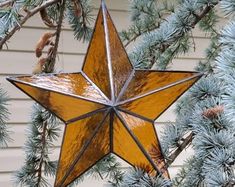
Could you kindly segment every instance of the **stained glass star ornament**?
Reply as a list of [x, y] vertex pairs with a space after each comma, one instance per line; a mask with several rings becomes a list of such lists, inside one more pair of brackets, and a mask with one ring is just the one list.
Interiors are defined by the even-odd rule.
[[106, 155], [112, 153], [123, 159], [131, 165], [147, 169], [151, 173], [160, 173], [165, 177], [169, 177], [165, 164], [160, 145], [154, 126], [154, 121], [203, 75], [201, 73], [195, 72], [162, 71], [148, 70], [137, 70], [131, 64], [113, 23], [103, 1], [98, 14], [94, 31], [81, 72], [74, 73], [47, 74], [43, 75], [23, 76], [7, 79], [41, 105], [53, 113], [66, 124], [60, 155], [55, 184], [56, 187], [66, 186], [80, 176]]

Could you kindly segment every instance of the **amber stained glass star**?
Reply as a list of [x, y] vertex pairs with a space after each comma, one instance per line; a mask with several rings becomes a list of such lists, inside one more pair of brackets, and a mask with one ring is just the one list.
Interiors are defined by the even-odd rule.
[[147, 70], [138, 70], [134, 68], [130, 62], [109, 14], [103, 2], [96, 22], [95, 28], [81, 72], [77, 73], [69, 73], [23, 76], [8, 79], [16, 86], [47, 109], [52, 112], [66, 124], [60, 156], [55, 185], [57, 187], [62, 186], [66, 186], [80, 176], [101, 159], [111, 153], [115, 154], [133, 166], [147, 168], [149, 172], [161, 173], [164, 177], [169, 177], [165, 164], [160, 145], [154, 126], [154, 121], [174, 102], [201, 77], [201, 73], [193, 72], [163, 71]]

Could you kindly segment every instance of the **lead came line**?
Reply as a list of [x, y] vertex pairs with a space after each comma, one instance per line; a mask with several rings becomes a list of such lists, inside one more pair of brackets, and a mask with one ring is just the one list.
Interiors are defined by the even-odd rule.
[[97, 90], [104, 98], [107, 102], [109, 104], [110, 104], [110, 100], [108, 98], [100, 89], [89, 77], [84, 73], [86, 72], [81, 71], [81, 74], [85, 77], [83, 78], [87, 79], [88, 82], [97, 89]]
[[178, 81], [168, 85], [162, 87], [155, 90], [150, 91], [144, 94], [137, 96], [134, 97], [123, 101], [117, 103], [117, 105], [122, 105], [135, 100], [142, 98], [146, 96], [147, 96], [151, 95], [155, 93], [166, 89], [177, 85], [185, 82], [189, 81], [198, 77], [198, 78], [202, 76], [203, 74], [204, 73], [201, 73], [197, 74], [191, 77]]
[[143, 146], [139, 141], [138, 139], [129, 128], [124, 119], [115, 108], [115, 111], [119, 119], [122, 123], [127, 131], [128, 131], [129, 135], [130, 135], [137, 145], [138, 147], [145, 156], [148, 161], [149, 161], [153, 168], [157, 171], [159, 175], [162, 175], [162, 173], [159, 169], [155, 164], [148, 153], [146, 151]]
[[99, 131], [104, 124], [105, 126], [105, 123], [104, 123], [110, 111], [111, 110], [107, 111], [102, 121], [100, 122], [98, 126], [94, 131], [91, 137], [85, 144], [82, 149], [77, 156], [77, 157], [72, 164], [67, 172], [58, 186], [61, 187], [64, 183], [71, 172], [74, 168], [77, 163], [83, 155], [89, 146], [92, 142], [92, 141], [95, 137], [96, 135]]
[[120, 92], [117, 99], [116, 103], [118, 103], [120, 99], [121, 99], [127, 89], [127, 88], [129, 85], [134, 76], [135, 72], [135, 69], [133, 69], [125, 83]]
[[111, 93], [111, 100], [113, 104], [115, 100], [114, 91], [113, 78], [113, 74], [111, 60], [110, 48], [109, 35], [107, 24], [106, 16], [105, 12], [106, 10], [104, 2], [102, 0], [102, 7], [103, 17], [105, 33], [105, 37], [106, 49], [108, 65], [108, 69], [110, 81]]

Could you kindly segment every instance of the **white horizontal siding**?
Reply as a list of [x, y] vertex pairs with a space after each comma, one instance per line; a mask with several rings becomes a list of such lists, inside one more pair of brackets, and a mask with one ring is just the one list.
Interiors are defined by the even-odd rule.
[[[39, 16], [35, 16], [27, 22], [23, 28], [18, 32], [15, 35], [8, 44], [8, 50], [5, 49], [0, 52], [0, 86], [6, 90], [10, 96], [9, 109], [11, 113], [8, 125], [13, 132], [12, 137], [14, 141], [10, 143], [8, 148], [0, 150], [0, 186], [8, 187], [13, 186], [12, 181], [12, 173], [21, 167], [24, 162], [24, 152], [22, 148], [26, 139], [26, 131], [29, 120], [30, 113], [33, 101], [5, 80], [6, 76], [12, 76], [22, 74], [30, 74], [37, 60], [34, 53], [35, 46], [41, 35], [45, 32], [50, 30], [45, 28]], [[81, 67], [87, 49], [87, 45], [74, 40], [73, 32], [66, 23], [65, 23], [59, 48], [59, 53], [56, 66], [56, 70], [59, 72], [64, 72], [79, 71]], [[192, 51], [188, 54], [177, 57], [171, 64], [171, 69], [176, 70], [193, 70], [198, 61], [204, 59], [204, 50], [209, 44], [210, 38], [202, 32], [196, 27], [193, 32], [195, 44], [196, 44], [196, 51]], [[127, 28], [129, 24], [129, 17], [128, 8], [129, 4], [127, 0], [121, 0], [117, 1], [111, 0], [106, 0], [108, 6], [112, 17], [118, 30], [120, 31]], [[174, 105], [173, 105], [157, 120], [156, 129], [160, 132], [163, 125], [175, 121], [175, 117], [173, 113]], [[191, 149], [187, 149], [177, 158], [170, 169], [169, 168], [171, 176], [174, 176], [186, 158], [194, 153]], [[96, 186], [94, 187], [107, 186], [101, 181], [95, 181], [90, 179], [82, 183], [81, 187]], [[55, 148], [51, 157], [54, 161], [58, 159], [59, 151], [59, 147], [61, 143], [61, 137], [55, 144]], [[96, 15], [99, 6], [100, 0], [95, 0], [94, 5], [96, 8], [94, 15]], [[222, 20], [218, 27], [222, 27], [224, 20]], [[53, 178], [51, 178], [49, 182], [53, 183]], [[63, 124], [61, 124], [62, 128], [63, 130]]]
[[[13, 50], [18, 50], [22, 51], [31, 52], [34, 50], [35, 46], [41, 35], [45, 32], [44, 30], [40, 30], [29, 28], [22, 28], [21, 31], [15, 34], [8, 46], [10, 50], [9, 51]], [[81, 43], [74, 40], [73, 32], [68, 30], [62, 32], [62, 39], [63, 39], [59, 46], [59, 52], [64, 52], [62, 53], [68, 54], [72, 53], [76, 55], [84, 55], [86, 52], [88, 44], [86, 43]], [[199, 58], [203, 58], [204, 56], [204, 49], [209, 45], [210, 39], [205, 37], [196, 37], [195, 35], [194, 39], [196, 47], [200, 44], [201, 47], [196, 50], [197, 51], [191, 51], [185, 56], [180, 56], [182, 57]]]

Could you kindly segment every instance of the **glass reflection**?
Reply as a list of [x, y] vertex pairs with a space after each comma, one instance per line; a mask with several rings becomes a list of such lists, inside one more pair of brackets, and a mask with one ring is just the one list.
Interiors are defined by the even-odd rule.
[[30, 76], [32, 77], [27, 76], [23, 77], [19, 77], [18, 79], [27, 83], [33, 84], [45, 89], [49, 89], [55, 91], [61, 92], [66, 94], [70, 94], [76, 96], [80, 96], [97, 101], [97, 100], [104, 103], [107, 102], [105, 99], [97, 89], [83, 77], [81, 73], [75, 73], [73, 74], [61, 74], [41, 76]]
[[104, 107], [105, 106], [94, 102], [92, 102], [88, 101], [59, 93], [46, 90], [24, 84], [19, 83], [15, 83], [16, 85], [31, 97], [39, 103], [44, 107], [52, 112], [63, 121], [65, 122], [86, 114], [95, 110], [100, 109]]

